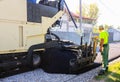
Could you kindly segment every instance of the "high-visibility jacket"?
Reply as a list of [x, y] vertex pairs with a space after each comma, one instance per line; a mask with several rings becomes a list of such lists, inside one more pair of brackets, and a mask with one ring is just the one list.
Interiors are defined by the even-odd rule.
[[108, 44], [109, 34], [107, 31], [103, 30], [104, 31], [100, 32], [99, 37], [100, 39], [104, 39], [104, 44]]

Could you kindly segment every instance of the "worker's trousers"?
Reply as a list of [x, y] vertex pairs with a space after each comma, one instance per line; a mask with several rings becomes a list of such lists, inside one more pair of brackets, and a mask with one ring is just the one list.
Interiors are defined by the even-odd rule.
[[103, 52], [101, 53], [102, 55], [102, 67], [106, 69], [106, 68], [108, 65], [108, 60], [109, 48], [109, 44], [105, 44], [104, 46], [103, 44]]

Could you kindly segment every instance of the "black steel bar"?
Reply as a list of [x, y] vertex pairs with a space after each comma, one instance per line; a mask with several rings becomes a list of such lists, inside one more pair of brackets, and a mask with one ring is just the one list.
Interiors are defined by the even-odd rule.
[[68, 7], [65, 1], [66, 0], [63, 0], [66, 7], [71, 18], [76, 28], [78, 28], [74, 20]]

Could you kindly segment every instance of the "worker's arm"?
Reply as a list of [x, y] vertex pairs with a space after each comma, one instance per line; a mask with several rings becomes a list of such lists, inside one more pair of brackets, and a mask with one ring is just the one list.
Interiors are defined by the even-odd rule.
[[100, 40], [100, 52], [102, 52], [103, 48], [104, 40], [103, 38], [101, 39]]

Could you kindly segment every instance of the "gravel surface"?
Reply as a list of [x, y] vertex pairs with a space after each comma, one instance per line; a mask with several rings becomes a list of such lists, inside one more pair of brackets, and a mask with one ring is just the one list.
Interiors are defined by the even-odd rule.
[[[89, 81], [88, 82], [96, 75], [97, 75], [97, 73], [100, 68], [100, 67], [97, 68], [82, 74], [77, 75], [67, 74], [50, 74], [45, 72], [41, 69], [37, 69], [32, 71], [23, 73], [8, 77], [0, 79], [0, 82], [85, 82]], [[120, 49], [119, 51], [120, 47], [120, 43], [113, 43], [115, 44], [110, 44], [111, 49], [110, 52], [111, 55], [118, 54], [120, 54]]]
[[28, 72], [19, 74], [17, 75], [12, 76], [1, 79], [0, 78], [0, 82], [86, 82], [93, 78], [96, 74], [97, 76], [97, 73], [100, 68], [96, 68], [96, 69], [90, 71], [79, 75], [75, 75], [65, 74], [50, 74], [45, 72], [41, 69], [37, 69], [33, 71]]
[[37, 69], [32, 71], [24, 73], [23, 73], [16, 75], [1, 79], [0, 78], [0, 82], [64, 82], [64, 81], [73, 77], [77, 75], [73, 75], [61, 74], [50, 74], [45, 72], [41, 69]]
[[87, 82], [93, 78], [93, 77], [97, 75], [99, 70], [100, 70], [101, 67], [99, 67], [97, 68], [87, 72], [74, 77], [67, 80], [64, 82]]

